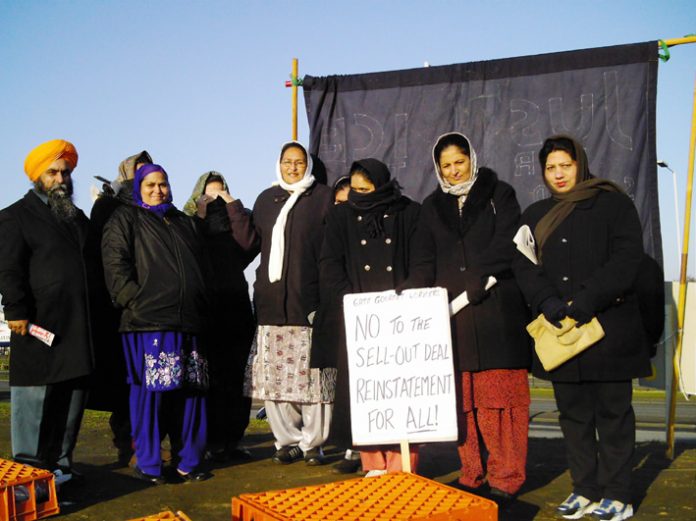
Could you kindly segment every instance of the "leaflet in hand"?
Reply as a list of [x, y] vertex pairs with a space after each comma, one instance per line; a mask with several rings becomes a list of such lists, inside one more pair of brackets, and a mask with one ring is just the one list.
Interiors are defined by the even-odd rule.
[[[464, 291], [449, 303], [450, 316], [453, 316], [462, 309], [469, 304], [468, 297], [466, 291]], [[497, 279], [493, 276], [489, 276], [484, 289], [488, 290], [497, 283]]]
[[42, 327], [30, 323], [28, 330], [29, 334], [33, 336], [45, 344], [50, 347], [55, 337], [55, 334], [42, 328]]
[[513, 239], [513, 241], [520, 252], [532, 262], [536, 265], [538, 265], [538, 260], [536, 254], [536, 246], [533, 234], [529, 226], [526, 224], [520, 227]]

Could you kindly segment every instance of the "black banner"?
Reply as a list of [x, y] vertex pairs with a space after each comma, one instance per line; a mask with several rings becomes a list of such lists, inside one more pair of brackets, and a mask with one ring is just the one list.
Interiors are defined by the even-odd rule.
[[545, 138], [553, 134], [566, 133], [575, 136], [586, 146], [592, 174], [618, 182], [635, 201], [643, 226], [646, 251], [661, 262], [662, 258], [656, 167], [655, 110], [658, 42], [635, 44], [462, 64], [369, 74], [304, 78], [304, 92], [310, 130], [310, 149], [326, 164], [329, 182], [346, 173], [355, 159], [374, 157], [386, 162], [411, 198], [420, 201], [437, 186], [431, 151], [437, 136], [450, 131], [458, 131], [468, 135], [477, 152], [479, 166], [487, 166], [515, 187], [522, 208], [549, 195], [542, 179], [537, 153]]

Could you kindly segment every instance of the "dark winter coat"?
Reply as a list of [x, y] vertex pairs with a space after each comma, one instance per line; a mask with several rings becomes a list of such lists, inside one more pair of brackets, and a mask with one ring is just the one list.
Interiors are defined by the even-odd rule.
[[49, 208], [33, 191], [29, 191], [22, 199], [0, 212], [0, 290], [6, 320], [26, 320], [56, 334], [53, 344], [50, 348], [30, 335], [11, 335], [10, 386], [36, 386], [50, 384], [88, 375], [93, 365], [90, 333], [87, 270], [84, 250], [88, 220], [80, 210], [73, 224], [62, 223], [52, 214]]
[[230, 234], [230, 225], [227, 206], [238, 205], [240, 212], [248, 212], [238, 201], [226, 204], [220, 197], [207, 205], [207, 213], [204, 219], [196, 218], [208, 256], [213, 277], [210, 282], [211, 320], [215, 326], [205, 334], [208, 358], [211, 374], [229, 377], [233, 372], [240, 372], [238, 378], [243, 378], [243, 371], [246, 364], [256, 324], [252, 311], [244, 270], [253, 258], [252, 254], [243, 250]]
[[[578, 203], [572, 212], [550, 235], [543, 248], [543, 265], [537, 266], [520, 254], [515, 255], [514, 267], [517, 280], [535, 316], [540, 312], [539, 307], [548, 297], [556, 296], [567, 302], [577, 298], [590, 307], [589, 311], [596, 315], [605, 332], [605, 337], [587, 350], [551, 372], [544, 371], [537, 357], [534, 357], [533, 373], [540, 378], [561, 382], [626, 380], [650, 375], [649, 351], [650, 344], [643, 329], [637, 296], [632, 290], [643, 256], [641, 224], [631, 199], [622, 193], [602, 191], [595, 197]], [[533, 204], [523, 214], [520, 224], [527, 224], [533, 232], [536, 224], [555, 204], [554, 199], [548, 198]]]
[[118, 331], [120, 323], [121, 310], [114, 306], [105, 284], [101, 248], [102, 235], [106, 224], [117, 208], [125, 204], [124, 198], [114, 195], [103, 194], [94, 202], [90, 215], [87, 242], [85, 246], [86, 255], [93, 260], [90, 264], [93, 268], [88, 272], [91, 309], [91, 318], [94, 352], [95, 369], [92, 378], [92, 383], [86, 408], [111, 411], [118, 410], [128, 411], [128, 387], [126, 379], [126, 368], [121, 339]]
[[439, 187], [424, 200], [415, 241], [414, 257], [411, 264], [408, 287], [442, 286], [448, 290], [448, 296], [451, 301], [465, 290], [461, 274], [470, 269], [485, 280], [492, 275], [499, 281], [491, 288], [482, 302], [468, 305], [457, 313], [451, 320], [453, 345], [458, 369], [469, 371], [500, 369], [526, 368], [531, 365], [530, 343], [525, 330], [529, 317], [522, 295], [513, 277], [511, 266], [514, 250], [513, 236], [517, 230], [520, 210], [513, 188], [506, 183], [498, 180], [495, 172], [481, 167], [459, 215], [457, 197], [443, 192]]
[[204, 329], [204, 319], [207, 314], [207, 299], [204, 273], [207, 267], [205, 254], [192, 219], [175, 208], [171, 208], [162, 219], [152, 212], [135, 206], [122, 206], [116, 210], [104, 229], [102, 244], [102, 252], [106, 284], [113, 301], [123, 309], [120, 326], [120, 332], [145, 331], [178, 331], [197, 334]]
[[280, 211], [291, 194], [279, 186], [274, 186], [261, 193], [255, 203], [252, 216], [253, 228], [249, 228], [248, 221], [238, 212], [230, 216], [234, 237], [251, 253], [261, 253], [261, 260], [256, 272], [254, 287], [254, 302], [258, 324], [263, 325], [290, 325], [309, 326], [308, 315], [316, 311], [319, 303], [319, 277], [318, 264], [326, 216], [333, 203], [333, 192], [327, 186], [315, 183], [301, 195], [289, 214], [285, 230], [285, 247], [282, 279], [271, 284], [268, 274], [268, 266], [271, 243], [272, 230]]
[[410, 249], [418, 218], [420, 205], [403, 197], [384, 213], [383, 221], [384, 235], [370, 237], [361, 211], [355, 209], [346, 203], [335, 206], [329, 213], [320, 261], [321, 304], [314, 321], [311, 362], [312, 367], [337, 367], [337, 357], [346, 351], [343, 315], [343, 296], [349, 293], [380, 291], [395, 288], [407, 278], [410, 255]]

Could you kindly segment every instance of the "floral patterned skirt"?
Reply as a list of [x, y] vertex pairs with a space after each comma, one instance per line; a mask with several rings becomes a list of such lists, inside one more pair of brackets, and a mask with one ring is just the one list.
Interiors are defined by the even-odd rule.
[[122, 333], [122, 340], [126, 362], [129, 384], [142, 385], [149, 391], [167, 391], [179, 389], [184, 387], [204, 390], [208, 388], [208, 371], [207, 362], [198, 348], [197, 339], [194, 335], [169, 331], [155, 331], [153, 332], [138, 332]]
[[334, 401], [336, 374], [336, 369], [332, 368], [323, 369], [309, 368], [312, 328], [303, 326], [277, 326], [259, 325], [255, 339], [251, 349], [245, 375], [244, 394], [256, 399], [305, 403], [330, 403]]

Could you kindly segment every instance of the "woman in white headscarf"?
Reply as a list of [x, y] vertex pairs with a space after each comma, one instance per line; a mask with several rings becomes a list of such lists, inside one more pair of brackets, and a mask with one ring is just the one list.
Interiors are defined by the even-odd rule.
[[246, 381], [248, 394], [255, 398], [264, 400], [266, 412], [276, 441], [273, 461], [282, 465], [304, 458], [308, 465], [323, 464], [322, 445], [327, 438], [330, 424], [332, 395], [335, 379], [335, 370], [310, 369], [311, 321], [319, 301], [319, 285], [318, 262], [324, 231], [324, 221], [329, 209], [333, 206], [333, 191], [325, 185], [318, 184], [312, 174], [312, 159], [300, 143], [293, 141], [282, 146], [276, 169], [277, 184], [261, 193], [255, 202], [251, 221], [241, 212], [230, 212], [230, 222], [233, 235], [241, 246], [262, 253], [254, 285], [254, 303], [259, 326], [252, 352]]
[[[439, 186], [424, 200], [414, 241], [415, 247], [405, 287], [438, 286], [447, 288], [450, 300], [466, 291], [470, 303], [451, 318], [451, 326], [455, 367], [461, 387], [459, 404], [460, 438], [458, 449], [461, 462], [460, 485], [480, 493], [490, 493], [496, 500], [505, 502], [512, 499], [525, 480], [529, 395], [527, 372], [530, 362], [530, 344], [524, 327], [529, 319], [525, 303], [513, 276], [511, 265], [515, 249], [512, 239], [517, 229], [520, 211], [513, 187], [499, 179], [493, 170], [477, 166], [477, 156], [468, 138], [456, 131], [440, 136], [433, 149], [433, 160]], [[498, 282], [488, 290], [485, 285], [492, 275]]]

